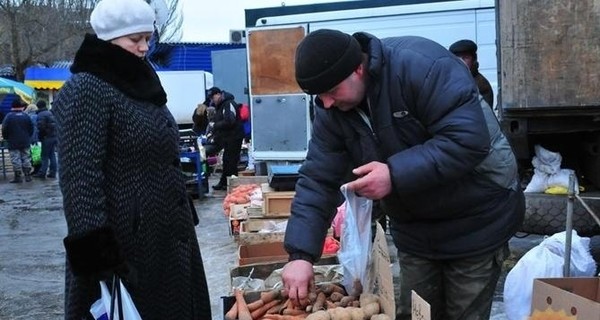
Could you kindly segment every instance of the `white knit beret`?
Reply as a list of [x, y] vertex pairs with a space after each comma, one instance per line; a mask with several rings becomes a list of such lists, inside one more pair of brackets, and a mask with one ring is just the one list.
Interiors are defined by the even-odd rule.
[[142, 0], [101, 0], [95, 7], [91, 14], [90, 23], [98, 38], [104, 40], [110, 40], [131, 34], [154, 31], [154, 24], [156, 17], [154, 10], [149, 4]]

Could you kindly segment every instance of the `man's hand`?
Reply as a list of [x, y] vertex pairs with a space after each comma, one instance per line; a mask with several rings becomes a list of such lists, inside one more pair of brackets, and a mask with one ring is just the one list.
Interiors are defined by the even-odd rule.
[[313, 266], [310, 262], [303, 260], [294, 260], [287, 263], [284, 267], [282, 277], [285, 293], [294, 305], [303, 307], [309, 304], [308, 293], [312, 290], [314, 290], [314, 279]]
[[389, 194], [392, 190], [391, 178], [388, 166], [383, 163], [374, 161], [360, 167], [356, 168], [351, 172], [361, 178], [359, 178], [347, 184], [348, 189], [353, 191], [361, 196], [374, 200], [381, 199]]

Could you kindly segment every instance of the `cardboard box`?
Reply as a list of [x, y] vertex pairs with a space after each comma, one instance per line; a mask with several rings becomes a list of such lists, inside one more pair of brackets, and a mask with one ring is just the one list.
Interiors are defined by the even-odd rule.
[[248, 219], [249, 215], [248, 214], [247, 209], [250, 205], [250, 203], [245, 203], [247, 204], [234, 204], [230, 205], [230, 216], [229, 214], [230, 219], [234, 219], [239, 220]]
[[242, 222], [238, 242], [241, 245], [248, 245], [264, 243], [271, 242], [283, 242], [285, 234], [285, 231], [262, 232], [257, 232], [266, 228], [272, 224], [276, 224], [287, 221], [287, 219], [250, 219]]
[[381, 225], [377, 223], [376, 233], [374, 239], [371, 253], [372, 263], [369, 270], [367, 284], [365, 291], [379, 295], [379, 299], [382, 312], [389, 316], [392, 320], [396, 318], [396, 314], [394, 288], [390, 257], [385, 233]]
[[242, 224], [242, 228], [241, 232], [257, 232], [265, 229], [272, 228], [275, 226], [280, 226], [289, 219], [284, 218], [280, 219], [253, 219], [255, 218], [246, 220]]
[[263, 215], [267, 217], [285, 217], [290, 215], [291, 209], [291, 204], [293, 199], [295, 195], [295, 191], [275, 191], [266, 183], [261, 184], [261, 189], [263, 196]]
[[229, 234], [232, 236], [238, 236], [240, 232], [241, 228], [241, 223], [246, 220], [244, 219], [238, 219], [230, 218], [229, 221], [230, 222], [229, 225], [230, 226], [229, 230]]
[[576, 316], [577, 319], [594, 320], [600, 320], [600, 278], [595, 277], [591, 278], [551, 278], [535, 279], [534, 282], [532, 304], [532, 314], [539, 317], [531, 319], [542, 319], [549, 318], [551, 312], [563, 312], [568, 316]]
[[239, 266], [263, 262], [268, 262], [287, 261], [288, 257], [288, 253], [285, 251], [282, 240], [281, 242], [275, 242], [265, 243], [246, 245], [240, 245], [238, 253]]
[[411, 316], [411, 320], [431, 320], [431, 308], [429, 304], [413, 290], [411, 290], [411, 310], [412, 308]]

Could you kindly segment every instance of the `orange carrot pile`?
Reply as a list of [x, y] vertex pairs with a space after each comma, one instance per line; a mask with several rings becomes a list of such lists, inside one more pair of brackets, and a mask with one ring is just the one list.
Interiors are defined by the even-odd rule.
[[257, 184], [244, 184], [236, 187], [232, 189], [230, 193], [226, 196], [223, 202], [223, 209], [226, 216], [229, 217], [230, 213], [230, 208], [232, 204], [245, 204], [250, 202], [250, 195], [255, 189], [260, 188]]

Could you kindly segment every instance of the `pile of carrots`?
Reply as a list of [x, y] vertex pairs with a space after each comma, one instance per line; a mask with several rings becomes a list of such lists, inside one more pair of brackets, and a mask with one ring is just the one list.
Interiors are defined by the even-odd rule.
[[225, 320], [298, 320], [302, 319], [309, 320], [392, 320], [381, 312], [378, 295], [371, 294], [347, 295], [343, 287], [332, 283], [317, 285], [317, 289], [309, 294], [308, 304], [304, 307], [296, 306], [284, 296], [281, 290], [262, 291], [258, 300], [248, 303], [245, 299], [243, 290], [235, 289], [235, 303], [225, 315]]
[[230, 213], [231, 205], [234, 204], [245, 204], [250, 202], [250, 194], [255, 190], [261, 187], [256, 184], [242, 184], [232, 189], [230, 193], [226, 196], [223, 202], [223, 209], [226, 216], [229, 217]]

